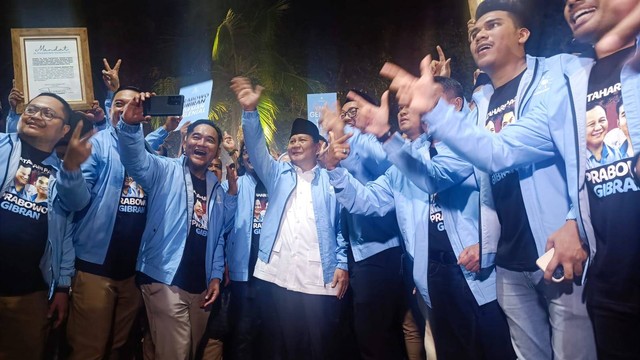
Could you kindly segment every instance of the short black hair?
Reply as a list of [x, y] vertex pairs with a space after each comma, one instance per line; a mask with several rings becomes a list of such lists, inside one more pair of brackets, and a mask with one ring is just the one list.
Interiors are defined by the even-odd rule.
[[142, 91], [140, 88], [133, 86], [121, 86], [121, 87], [117, 89], [114, 93], [112, 97], [112, 100], [116, 98], [115, 97], [119, 92], [127, 90], [133, 91], [139, 93], [143, 92]]
[[438, 76], [434, 76], [434, 81], [442, 86], [445, 93], [464, 99], [464, 91], [462, 85], [456, 80], [448, 77]]
[[60, 96], [54, 93], [47, 92], [43, 92], [38, 95], [29, 101], [30, 104], [35, 98], [44, 96], [53, 98], [57, 100], [63, 105], [63, 109], [64, 115], [63, 121], [65, 124], [69, 124], [72, 116], [74, 112], [73, 110], [67, 101]]
[[365, 99], [368, 102], [376, 106], [380, 106], [379, 102], [369, 95], [363, 90], [353, 89], [349, 89], [345, 94], [345, 98], [343, 103], [341, 104], [343, 105], [349, 102], [354, 101], [347, 97], [348, 92], [353, 92]]
[[620, 114], [620, 107], [624, 105], [622, 97], [620, 97], [616, 103], [616, 111], [619, 117]]
[[588, 102], [587, 105], [586, 111], [589, 111], [593, 109], [598, 106], [602, 107], [605, 111], [606, 113], [606, 108], [604, 103], [601, 101], [591, 101], [593, 102]]
[[476, 10], [475, 20], [477, 20], [486, 14], [493, 11], [505, 11], [509, 13], [514, 21], [515, 25], [518, 27], [523, 27], [528, 28], [528, 19], [530, 18], [529, 14], [534, 14], [530, 8], [531, 6], [527, 0], [485, 0], [479, 4]]
[[212, 127], [216, 131], [218, 140], [218, 144], [221, 145], [222, 141], [222, 133], [220, 129], [212, 120], [206, 119], [200, 119], [195, 121], [188, 125], [187, 130], [187, 138], [194, 131], [197, 126], [202, 125], [208, 125]]

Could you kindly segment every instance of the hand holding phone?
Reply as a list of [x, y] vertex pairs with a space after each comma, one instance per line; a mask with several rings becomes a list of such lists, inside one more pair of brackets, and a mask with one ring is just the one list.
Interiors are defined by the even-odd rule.
[[184, 95], [171, 95], [167, 96], [154, 96], [146, 100], [143, 104], [143, 112], [144, 116], [182, 116], [183, 112], [184, 99]]
[[[536, 260], [536, 264], [543, 272], [546, 271], [547, 266], [553, 257], [556, 249], [552, 248]], [[552, 277], [552, 281], [559, 283], [564, 280], [564, 271], [562, 265], [558, 265], [558, 266], [554, 271]]]

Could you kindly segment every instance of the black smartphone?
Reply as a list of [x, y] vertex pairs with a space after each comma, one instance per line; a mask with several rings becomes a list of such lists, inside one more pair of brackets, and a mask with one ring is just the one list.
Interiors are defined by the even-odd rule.
[[169, 95], [167, 96], [154, 96], [144, 101], [143, 106], [143, 112], [144, 116], [181, 116], [183, 113], [184, 95]]

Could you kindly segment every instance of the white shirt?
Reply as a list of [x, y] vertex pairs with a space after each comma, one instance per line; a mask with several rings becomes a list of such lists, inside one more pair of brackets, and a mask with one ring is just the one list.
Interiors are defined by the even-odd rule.
[[296, 166], [297, 183], [288, 200], [281, 221], [279, 231], [272, 250], [269, 263], [264, 262], [258, 258], [253, 276], [275, 284], [288, 290], [316, 295], [336, 295], [339, 287], [331, 288], [330, 284], [324, 284], [323, 277], [322, 265], [312, 200], [311, 183], [315, 174], [315, 168], [305, 172]]

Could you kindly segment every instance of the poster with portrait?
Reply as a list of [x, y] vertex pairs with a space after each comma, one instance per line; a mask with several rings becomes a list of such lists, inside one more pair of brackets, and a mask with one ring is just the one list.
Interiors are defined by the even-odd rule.
[[4, 193], [0, 202], [0, 207], [11, 212], [31, 219], [38, 220], [43, 216], [46, 216], [48, 209], [48, 194], [50, 177], [51, 173], [49, 168], [33, 162], [29, 159], [21, 158], [15, 175]]
[[[87, 33], [86, 28], [34, 28], [32, 29], [11, 29], [14, 72], [16, 87], [24, 93], [26, 102], [44, 92], [57, 94], [68, 102], [74, 110], [89, 110], [94, 99]], [[24, 109], [19, 107], [18, 113]]]

